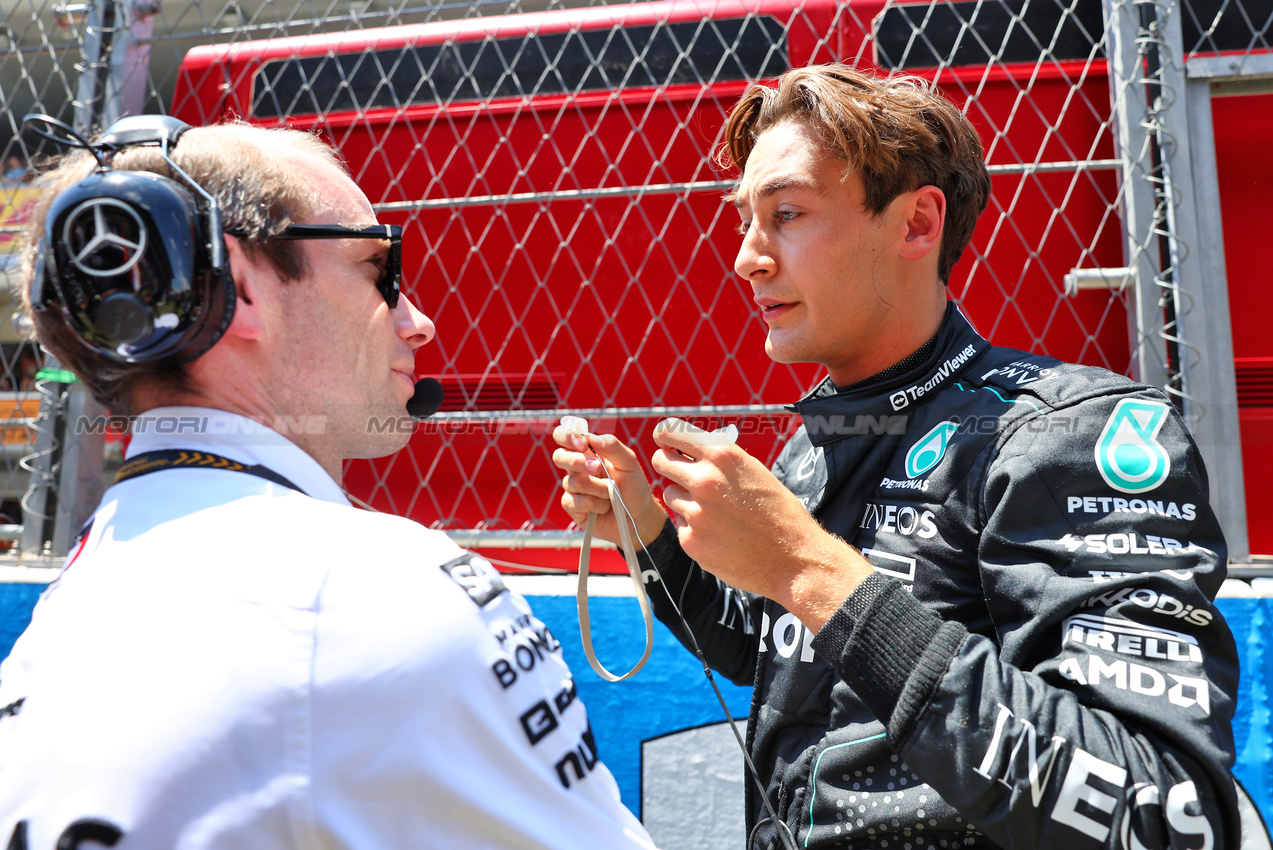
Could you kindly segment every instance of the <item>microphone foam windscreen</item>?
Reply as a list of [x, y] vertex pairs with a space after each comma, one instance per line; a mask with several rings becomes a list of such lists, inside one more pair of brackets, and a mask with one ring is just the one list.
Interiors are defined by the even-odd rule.
[[414, 396], [407, 402], [406, 409], [411, 417], [418, 420], [426, 419], [438, 411], [443, 403], [444, 391], [440, 382], [432, 378], [422, 378], [416, 382]]

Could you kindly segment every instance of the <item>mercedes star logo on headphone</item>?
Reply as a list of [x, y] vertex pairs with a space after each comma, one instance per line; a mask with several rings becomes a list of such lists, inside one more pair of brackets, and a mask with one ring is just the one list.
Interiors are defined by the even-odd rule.
[[134, 268], [144, 256], [147, 244], [146, 228], [140, 216], [128, 205], [114, 198], [103, 197], [84, 201], [67, 216], [62, 239], [71, 251], [70, 262], [83, 273], [97, 277], [106, 277], [122, 274]]

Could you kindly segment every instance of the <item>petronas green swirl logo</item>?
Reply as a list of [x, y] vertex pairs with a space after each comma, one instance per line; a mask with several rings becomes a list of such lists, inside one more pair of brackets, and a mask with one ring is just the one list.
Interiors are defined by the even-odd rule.
[[907, 475], [911, 478], [915, 478], [930, 470], [938, 464], [944, 456], [951, 435], [958, 431], [958, 423], [947, 421], [938, 424], [911, 447], [906, 456], [905, 462]]
[[1156, 438], [1167, 417], [1167, 405], [1158, 402], [1123, 400], [1118, 403], [1105, 426], [1096, 445], [1095, 456], [1101, 476], [1110, 487], [1122, 492], [1136, 494], [1150, 491], [1158, 487], [1167, 477], [1170, 471], [1170, 458]]

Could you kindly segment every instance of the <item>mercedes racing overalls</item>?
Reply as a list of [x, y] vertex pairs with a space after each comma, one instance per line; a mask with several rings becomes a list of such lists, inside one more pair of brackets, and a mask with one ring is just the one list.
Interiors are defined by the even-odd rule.
[[[909, 848], [988, 846], [1044, 848], [1223, 848], [1236, 842], [1231, 719], [1239, 676], [1231, 633], [1211, 602], [1225, 576], [1226, 552], [1198, 449], [1165, 396], [1112, 373], [989, 345], [952, 304], [934, 341], [880, 379], [838, 391], [828, 380], [795, 406], [803, 425], [782, 451], [773, 471], [827, 529], [860, 549], [875, 570], [816, 636], [781, 605], [733, 590], [701, 570], [680, 549], [670, 522], [650, 550], [667, 591], [651, 593], [659, 616], [684, 640], [667, 595], [678, 600], [710, 664], [737, 683], [754, 683], [747, 742], [774, 808], [801, 847]], [[752, 783], [747, 782], [748, 847], [779, 846]]]

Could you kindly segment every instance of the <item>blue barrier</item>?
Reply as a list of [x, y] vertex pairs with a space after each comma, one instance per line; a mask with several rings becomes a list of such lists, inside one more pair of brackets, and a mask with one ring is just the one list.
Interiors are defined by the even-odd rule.
[[7, 657], [17, 639], [26, 628], [30, 621], [32, 610], [40, 595], [48, 585], [41, 583], [0, 583], [0, 660]]
[[[641, 813], [641, 742], [676, 731], [725, 721], [724, 712], [711, 689], [701, 665], [658, 620], [655, 624], [655, 644], [646, 666], [634, 678], [613, 684], [600, 679], [590, 668], [583, 652], [574, 596], [528, 596], [532, 608], [563, 645], [563, 653], [574, 674], [579, 695], [586, 706], [602, 759], [616, 778], [623, 800], [639, 817]], [[594, 649], [607, 669], [625, 671], [638, 660], [643, 649], [644, 629], [636, 599], [621, 597], [593, 597], [590, 602]], [[715, 679], [734, 718], [746, 718], [752, 688], [736, 686], [717, 674]], [[741, 771], [742, 755], [738, 751], [732, 766]]]
[[[589, 669], [581, 648], [573, 597], [529, 596], [531, 605], [562, 643], [596, 733], [602, 757], [617, 778], [625, 803], [640, 815], [640, 742], [680, 729], [723, 720], [723, 714], [704, 677], [700, 663], [656, 622], [656, 646], [647, 667], [631, 680], [613, 685], [600, 680]], [[1271, 825], [1273, 821], [1273, 726], [1270, 709], [1270, 689], [1273, 684], [1273, 654], [1267, 648], [1273, 622], [1273, 598], [1222, 598], [1216, 602], [1235, 634], [1243, 672], [1234, 725], [1238, 759], [1234, 772]], [[639, 655], [643, 633], [635, 599], [595, 597], [591, 601], [594, 645], [609, 669], [626, 669]], [[751, 689], [734, 686], [718, 678], [734, 716], [746, 716]]]
[[[532, 607], [563, 645], [563, 652], [576, 677], [579, 695], [587, 706], [601, 756], [617, 780], [624, 802], [640, 815], [642, 798], [641, 771], [642, 743], [679, 730], [722, 722], [724, 715], [698, 663], [659, 622], [655, 624], [655, 643], [649, 664], [631, 680], [613, 684], [602, 681], [591, 671], [582, 650], [573, 596], [530, 596]], [[1273, 682], [1273, 655], [1267, 648], [1273, 616], [1273, 598], [1223, 598], [1217, 603], [1233, 630], [1241, 658], [1242, 676], [1234, 726], [1238, 759], [1234, 771], [1269, 823], [1273, 823], [1273, 720], [1270, 709], [1270, 686]], [[594, 597], [591, 601], [595, 648], [609, 669], [626, 669], [640, 656], [643, 627], [635, 600], [628, 597]], [[30, 618], [30, 612], [44, 584], [0, 584], [0, 658], [5, 657]], [[733, 716], [745, 717], [749, 706], [750, 690], [716, 677]]]
[[1273, 655], [1268, 650], [1270, 626], [1273, 621], [1273, 598], [1224, 598], [1216, 601], [1235, 637], [1241, 662], [1241, 678], [1234, 724], [1237, 758], [1234, 773], [1259, 808], [1267, 824], [1273, 825], [1273, 725], [1270, 714], [1270, 686], [1273, 682]]

